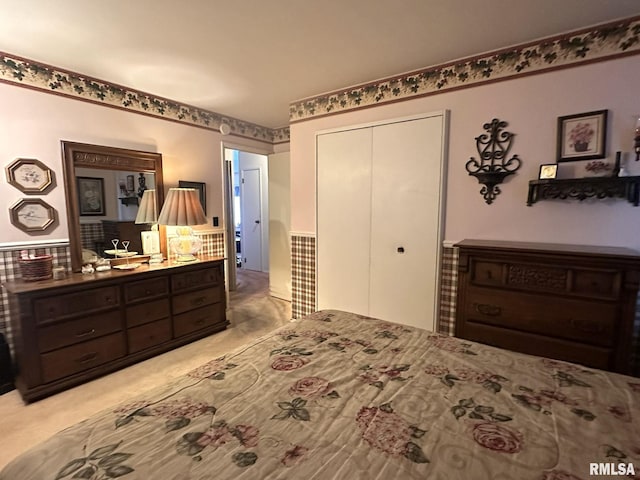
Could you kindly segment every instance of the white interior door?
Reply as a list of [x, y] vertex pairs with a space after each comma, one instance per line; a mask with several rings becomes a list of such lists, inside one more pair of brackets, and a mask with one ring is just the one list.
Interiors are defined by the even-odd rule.
[[437, 300], [438, 268], [441, 237], [440, 230], [442, 168], [442, 116], [431, 117], [373, 127], [371, 208], [372, 212], [371, 229], [370, 306], [369, 315], [430, 330], [435, 330]]
[[260, 169], [243, 169], [241, 172], [241, 215], [242, 220], [241, 233], [241, 243], [242, 269], [262, 271], [262, 228], [261, 205], [261, 174]]
[[371, 179], [371, 128], [365, 128], [317, 136], [317, 280], [317, 309], [338, 309], [366, 315], [369, 309], [370, 205]]

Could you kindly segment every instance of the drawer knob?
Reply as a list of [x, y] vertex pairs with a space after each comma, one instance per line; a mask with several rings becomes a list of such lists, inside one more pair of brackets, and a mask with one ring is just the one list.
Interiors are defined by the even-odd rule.
[[491, 316], [499, 316], [501, 313], [501, 309], [499, 306], [488, 304], [481, 304], [473, 303], [474, 307], [477, 312], [484, 315]]
[[198, 305], [202, 304], [206, 299], [206, 297], [202, 296], [200, 297], [194, 298], [191, 302], [191, 304], [195, 306]]
[[96, 359], [98, 357], [98, 353], [96, 352], [92, 352], [90, 353], [85, 355], [76, 360], [78, 363], [83, 364], [89, 363]]
[[96, 332], [95, 329], [91, 329], [83, 332], [78, 333], [77, 332], [75, 336], [78, 338], [80, 338], [92, 335], [93, 334]]
[[587, 333], [601, 333], [605, 330], [601, 324], [592, 322], [585, 320], [570, 318], [569, 322], [572, 328]]

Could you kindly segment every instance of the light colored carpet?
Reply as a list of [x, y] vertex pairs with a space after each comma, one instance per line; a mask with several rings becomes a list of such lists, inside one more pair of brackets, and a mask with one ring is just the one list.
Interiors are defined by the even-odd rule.
[[274, 329], [287, 323], [291, 317], [291, 306], [289, 302], [268, 296], [268, 273], [238, 270], [238, 289], [230, 294], [227, 315], [231, 325], [224, 331], [84, 384], [25, 406], [17, 390], [0, 396], [0, 432], [2, 448], [0, 448], [0, 470], [13, 458], [50, 436], [106, 408], [121, 402], [174, 378], [182, 375], [202, 364]]

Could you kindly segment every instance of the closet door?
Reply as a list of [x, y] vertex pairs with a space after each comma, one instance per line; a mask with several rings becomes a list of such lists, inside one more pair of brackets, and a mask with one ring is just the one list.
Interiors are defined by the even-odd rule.
[[438, 278], [441, 237], [440, 231], [443, 140], [443, 116], [430, 117], [373, 127], [372, 170], [370, 292], [369, 315], [380, 318], [430, 330], [435, 330]]
[[317, 309], [333, 308], [366, 315], [369, 310], [369, 270], [371, 218], [371, 154], [372, 132], [369, 128], [317, 135], [317, 262], [316, 267]]

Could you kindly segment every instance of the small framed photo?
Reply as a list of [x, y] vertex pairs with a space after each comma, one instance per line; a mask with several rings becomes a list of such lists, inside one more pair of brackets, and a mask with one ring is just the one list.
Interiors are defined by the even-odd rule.
[[540, 165], [539, 175], [539, 179], [556, 179], [558, 165], [554, 163], [555, 164], [544, 164]]
[[77, 177], [78, 204], [80, 216], [103, 216], [106, 214], [105, 207], [104, 184], [104, 179], [97, 177]]
[[601, 110], [586, 113], [564, 116], [558, 118], [557, 132], [557, 162], [597, 159], [606, 157], [606, 145], [607, 123], [608, 110]]
[[201, 205], [206, 216], [206, 184], [201, 182], [183, 181], [179, 179], [178, 188], [192, 188], [197, 189]]
[[37, 159], [31, 159], [19, 158], [6, 167], [7, 182], [25, 194], [43, 194], [53, 186], [53, 172], [45, 165]]

